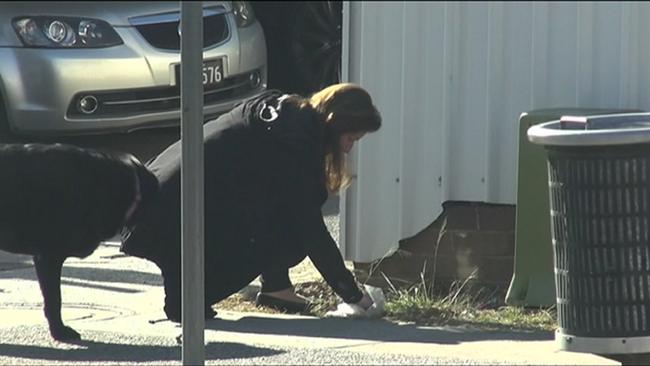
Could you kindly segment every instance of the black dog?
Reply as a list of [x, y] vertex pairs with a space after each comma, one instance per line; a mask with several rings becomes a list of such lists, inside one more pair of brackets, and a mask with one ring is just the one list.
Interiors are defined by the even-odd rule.
[[63, 324], [61, 316], [61, 272], [63, 263], [67, 257], [85, 257], [93, 253], [101, 242], [133, 227], [158, 192], [158, 182], [155, 176], [130, 154], [113, 154], [61, 144], [0, 144], [0, 249], [9, 252], [32, 255], [39, 283], [44, 300], [44, 310], [52, 337], [58, 340], [80, 339], [79, 333]]

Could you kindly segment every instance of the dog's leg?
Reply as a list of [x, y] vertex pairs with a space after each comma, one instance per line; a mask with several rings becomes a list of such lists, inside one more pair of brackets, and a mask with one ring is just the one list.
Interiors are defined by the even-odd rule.
[[33, 256], [36, 271], [44, 302], [44, 312], [49, 324], [50, 333], [54, 339], [61, 340], [76, 340], [81, 338], [79, 333], [73, 329], [64, 325], [61, 316], [61, 272], [63, 263], [66, 258], [53, 258], [40, 255]]
[[182, 315], [181, 312], [181, 282], [180, 273], [177, 271], [166, 271], [162, 271], [165, 295], [164, 311], [168, 319], [174, 322], [181, 322]]

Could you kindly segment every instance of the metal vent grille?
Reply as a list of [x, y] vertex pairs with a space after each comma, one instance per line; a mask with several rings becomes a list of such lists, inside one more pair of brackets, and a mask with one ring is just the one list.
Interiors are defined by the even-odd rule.
[[[180, 18], [178, 13], [168, 15], [143, 17], [131, 19], [131, 22], [148, 43], [156, 48], [168, 50], [180, 50], [180, 37], [179, 33]], [[228, 40], [230, 36], [230, 31], [226, 15], [221, 8], [214, 10], [205, 9], [203, 20], [203, 47], [207, 48], [215, 46]]]
[[650, 157], [631, 156], [623, 152], [604, 157], [601, 150], [600, 156], [587, 156], [593, 152], [571, 156], [549, 153], [549, 169], [551, 205], [551, 221], [554, 248], [559, 327], [566, 333], [578, 336], [606, 337], [650, 335], [650, 250], [649, 246], [650, 216], [648, 201], [650, 197]]

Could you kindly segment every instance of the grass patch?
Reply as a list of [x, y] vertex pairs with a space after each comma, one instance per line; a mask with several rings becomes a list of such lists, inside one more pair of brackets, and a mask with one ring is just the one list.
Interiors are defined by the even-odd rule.
[[479, 328], [490, 329], [523, 329], [552, 331], [557, 327], [555, 309], [527, 309], [522, 307], [498, 306], [489, 305], [495, 301], [481, 301], [476, 295], [464, 294], [457, 296], [432, 296], [424, 294], [420, 291], [400, 291], [396, 292], [389, 292], [387, 296], [386, 315], [391, 320], [434, 326], [447, 325], [471, 325]]
[[[398, 322], [409, 322], [421, 325], [435, 326], [450, 325], [466, 325], [484, 329], [517, 329], [554, 331], [557, 327], [555, 307], [549, 308], [529, 308], [505, 306], [505, 291], [480, 285], [475, 280], [475, 272], [464, 281], [457, 281], [448, 286], [435, 282], [435, 278], [430, 276], [425, 281], [426, 263], [420, 275], [420, 281], [414, 285], [397, 287], [374, 265], [369, 274], [362, 276], [369, 279], [374, 271], [385, 279], [384, 293], [386, 297], [386, 310], [385, 319]], [[329, 286], [324, 282], [311, 263], [307, 261], [294, 268], [293, 278], [299, 278], [294, 287], [297, 293], [311, 299], [314, 305], [309, 315], [323, 317], [327, 311], [335, 310], [340, 300]], [[276, 309], [255, 306], [254, 296], [235, 294], [215, 305], [217, 309], [245, 312], [280, 313]]]
[[554, 331], [557, 326], [555, 307], [549, 308], [530, 308], [506, 306], [504, 303], [505, 293], [499, 290], [472, 284], [473, 275], [462, 282], [458, 281], [453, 283], [448, 291], [436, 294], [432, 288], [425, 282], [423, 276], [421, 282], [407, 289], [398, 289], [384, 276], [391, 289], [387, 292], [386, 316], [393, 320], [433, 326], [446, 325], [469, 325], [486, 329], [520, 329]]
[[[385, 318], [392, 321], [414, 323], [418, 325], [436, 326], [451, 325], [467, 325], [482, 329], [512, 329], [554, 331], [557, 326], [555, 308], [543, 309], [534, 309], [506, 306], [502, 304], [505, 294], [476, 286], [470, 286], [468, 281], [453, 284], [447, 295], [434, 295], [421, 284], [405, 289], [390, 288], [384, 290], [387, 302]], [[296, 292], [313, 300], [314, 306], [309, 315], [323, 317], [327, 311], [335, 309], [340, 300], [323, 280], [295, 284]], [[244, 312], [280, 313], [276, 310], [264, 307], [256, 307], [253, 300], [246, 300], [240, 295], [236, 294], [218, 304], [216, 308]]]
[[515, 307], [505, 306], [495, 310], [485, 310], [466, 314], [462, 317], [467, 321], [471, 321], [475, 323], [486, 325], [493, 325], [495, 324], [512, 328], [537, 329], [549, 331], [553, 331], [557, 328], [556, 313], [555, 308], [547, 309], [528, 309], [521, 307]]

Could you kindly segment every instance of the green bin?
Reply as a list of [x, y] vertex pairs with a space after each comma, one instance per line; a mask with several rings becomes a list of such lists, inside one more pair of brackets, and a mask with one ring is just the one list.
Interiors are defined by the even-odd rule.
[[573, 108], [536, 109], [520, 116], [516, 214], [515, 255], [513, 276], [505, 300], [509, 306], [548, 307], [556, 304], [553, 251], [551, 236], [548, 179], [546, 152], [543, 146], [536, 145], [528, 141], [527, 132], [528, 128], [534, 125], [559, 119], [566, 115], [578, 115], [583, 116], [638, 112], [637, 110], [589, 109]]

